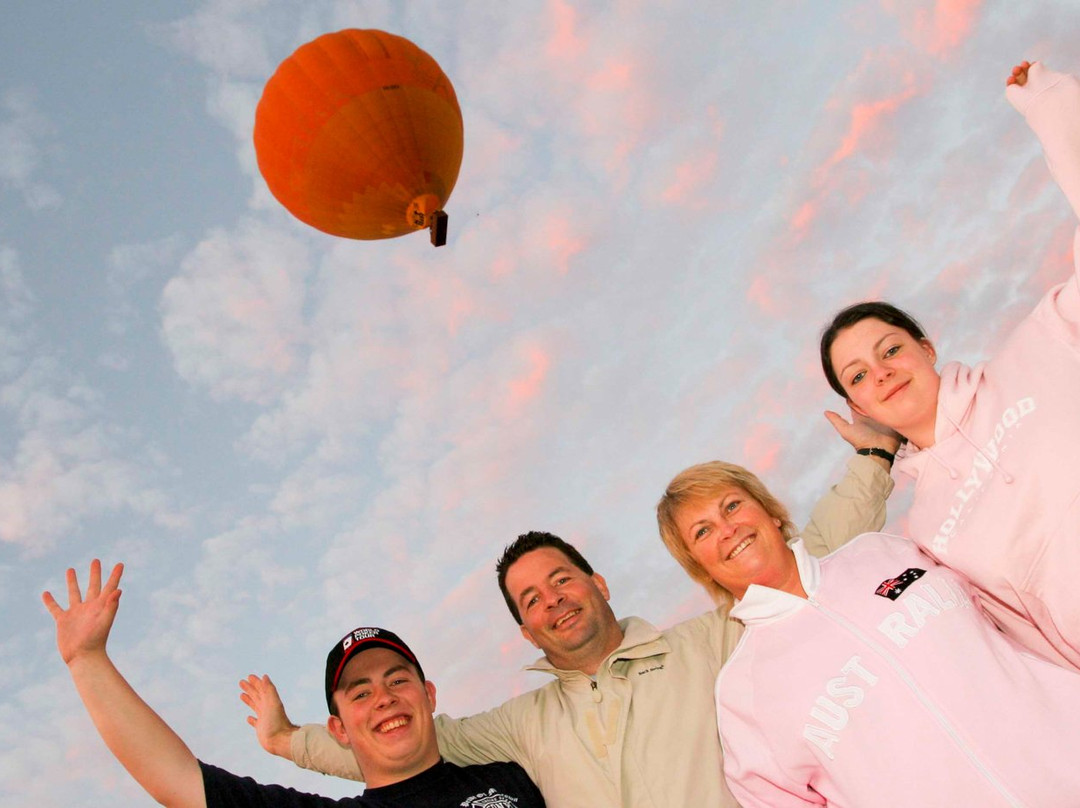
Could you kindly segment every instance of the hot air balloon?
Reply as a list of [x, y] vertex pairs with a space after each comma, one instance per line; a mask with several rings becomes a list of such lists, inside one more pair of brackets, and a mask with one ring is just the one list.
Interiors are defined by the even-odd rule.
[[266, 84], [255, 113], [254, 142], [259, 169], [273, 195], [290, 212], [305, 223], [332, 235], [368, 240], [394, 237], [429, 228], [433, 245], [445, 244], [447, 217], [442, 210], [456, 182], [463, 154], [463, 120], [452, 84], [433, 58], [407, 39], [378, 30], [348, 29], [321, 36], [300, 47], [280, 65]]

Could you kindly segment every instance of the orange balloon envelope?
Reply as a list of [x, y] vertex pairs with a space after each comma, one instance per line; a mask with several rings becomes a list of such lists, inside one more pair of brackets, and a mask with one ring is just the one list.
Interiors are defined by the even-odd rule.
[[381, 31], [349, 29], [319, 37], [299, 48], [280, 65], [265, 87], [255, 115], [254, 141], [259, 169], [274, 196], [298, 219], [329, 234], [358, 239], [388, 238], [431, 227], [433, 244], [445, 242], [446, 217], [442, 210], [457, 180], [463, 153], [463, 120], [452, 84], [432, 57], [405, 38]]

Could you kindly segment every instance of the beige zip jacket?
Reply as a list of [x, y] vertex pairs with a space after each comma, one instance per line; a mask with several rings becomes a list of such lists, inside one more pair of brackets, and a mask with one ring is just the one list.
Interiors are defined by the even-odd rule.
[[[713, 690], [717, 674], [741, 637], [742, 625], [728, 619], [726, 606], [660, 631], [636, 616], [620, 621], [625, 641], [602, 665], [595, 678], [578, 671], [555, 670], [543, 657], [528, 669], [551, 673], [555, 680], [486, 712], [466, 718], [436, 717], [439, 746], [444, 759], [459, 765], [516, 760], [540, 788], [549, 808], [737, 808], [723, 778]], [[893, 487], [889, 474], [869, 457], [855, 456], [848, 463], [848, 474], [820, 500], [802, 534], [809, 551], [823, 556], [861, 533], [879, 530], [885, 522], [885, 502]], [[322, 725], [309, 724], [292, 734], [292, 758], [298, 766], [352, 779], [363, 779], [351, 751], [337, 744]]]

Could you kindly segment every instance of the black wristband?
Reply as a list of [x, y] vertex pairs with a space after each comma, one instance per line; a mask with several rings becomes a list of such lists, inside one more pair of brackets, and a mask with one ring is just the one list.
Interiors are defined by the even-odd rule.
[[856, 454], [867, 456], [874, 456], [879, 457], [887, 461], [890, 466], [892, 466], [895, 459], [895, 454], [889, 452], [883, 449], [875, 447], [871, 447], [869, 448], [862, 448], [856, 449]]

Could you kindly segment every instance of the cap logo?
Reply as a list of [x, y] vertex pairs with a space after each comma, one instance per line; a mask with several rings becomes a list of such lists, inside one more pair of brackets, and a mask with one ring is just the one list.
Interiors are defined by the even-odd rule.
[[354, 631], [345, 637], [342, 643], [342, 651], [347, 651], [352, 645], [354, 641], [358, 642], [366, 639], [377, 638], [380, 633], [380, 629], [376, 628], [363, 628]]

